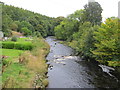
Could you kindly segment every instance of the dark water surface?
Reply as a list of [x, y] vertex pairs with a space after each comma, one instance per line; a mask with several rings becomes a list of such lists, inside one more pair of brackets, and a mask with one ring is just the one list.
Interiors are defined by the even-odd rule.
[[100, 65], [99, 67], [98, 65], [91, 62], [90, 62], [83, 60], [78, 56], [74, 56], [74, 51], [73, 49], [69, 47], [59, 43], [59, 41], [56, 41], [53, 37], [49, 37], [45, 39], [49, 44], [51, 47], [50, 52], [47, 57], [48, 62], [47, 63], [49, 64], [48, 73], [48, 77], [49, 83], [48, 88], [94, 88], [98, 87], [105, 88], [110, 88], [110, 87], [114, 88], [119, 87], [120, 89], [120, 86], [118, 82], [117, 78], [116, 78], [112, 75], [109, 73], [109, 69], [111, 69], [111, 68], [104, 66]]

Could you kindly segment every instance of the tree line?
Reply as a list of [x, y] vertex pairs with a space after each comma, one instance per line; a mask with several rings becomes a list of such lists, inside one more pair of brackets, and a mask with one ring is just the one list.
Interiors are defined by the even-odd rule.
[[120, 53], [120, 19], [113, 17], [108, 18], [105, 22], [102, 22], [102, 16], [101, 14], [103, 10], [101, 6], [98, 2], [90, 2], [84, 6], [84, 9], [78, 10], [71, 14], [67, 16], [67, 18], [61, 16], [56, 18], [54, 18], [43, 15], [16, 7], [3, 4], [2, 7], [2, 17], [3, 19], [2, 30], [5, 36], [9, 37], [12, 36], [12, 31], [14, 31], [22, 33], [26, 36], [35, 36], [39, 37], [40, 36], [45, 37], [53, 35], [58, 39], [67, 41], [71, 47], [75, 49], [82, 57], [84, 59], [88, 58], [106, 62], [107, 61], [120, 61], [120, 57], [119, 59]]
[[2, 20], [3, 18], [2, 22], [3, 20], [2, 25], [2, 30], [4, 34], [5, 37], [10, 37], [12, 35], [12, 31], [20, 32], [21, 33], [26, 36], [38, 36], [38, 37], [40, 36], [45, 37], [50, 35], [54, 35], [54, 27], [58, 25], [59, 23], [64, 17], [62, 17], [54, 18], [43, 15], [37, 13], [22, 9], [23, 8], [20, 8], [12, 6], [6, 5], [3, 2], [2, 7]]
[[[101, 6], [98, 2], [90, 2], [84, 6], [84, 9], [78, 10], [71, 14], [64, 20], [59, 24], [61, 25], [56, 26], [54, 32], [55, 30], [55, 35], [57, 39], [68, 41], [70, 46], [73, 48], [81, 55], [83, 59], [88, 59], [88, 58], [92, 60], [92, 59], [96, 60], [101, 61], [108, 64], [109, 61], [120, 61], [120, 29], [119, 25], [120, 25], [119, 19], [115, 17], [111, 17], [107, 19], [106, 20], [106, 21], [102, 23], [102, 16], [101, 14], [103, 10]], [[119, 64], [120, 66], [120, 63], [116, 63]]]

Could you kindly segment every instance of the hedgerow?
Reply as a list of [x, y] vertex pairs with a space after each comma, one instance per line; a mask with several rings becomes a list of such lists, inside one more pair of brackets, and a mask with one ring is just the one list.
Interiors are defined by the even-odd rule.
[[32, 43], [26, 43], [12, 42], [2, 42], [2, 48], [8, 49], [12, 49], [25, 50], [32, 50], [34, 46]]

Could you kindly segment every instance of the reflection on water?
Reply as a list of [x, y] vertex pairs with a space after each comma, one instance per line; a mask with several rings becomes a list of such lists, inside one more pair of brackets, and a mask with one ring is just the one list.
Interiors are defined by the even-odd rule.
[[109, 72], [102, 72], [106, 69], [107, 70], [108, 70], [111, 69], [107, 67], [107, 69], [106, 68], [105, 66], [97, 66], [99, 65], [92, 63], [94, 62], [90, 62], [83, 60], [81, 60], [81, 58], [77, 56], [74, 56], [74, 50], [67, 46], [61, 44], [52, 37], [49, 37], [45, 39], [49, 44], [51, 47], [50, 52], [46, 59], [48, 60], [47, 64], [49, 64], [48, 73], [48, 77], [49, 83], [48, 88], [89, 88], [102, 87], [106, 88], [113, 87], [120, 87], [120, 86], [117, 81], [116, 78], [110, 75]]

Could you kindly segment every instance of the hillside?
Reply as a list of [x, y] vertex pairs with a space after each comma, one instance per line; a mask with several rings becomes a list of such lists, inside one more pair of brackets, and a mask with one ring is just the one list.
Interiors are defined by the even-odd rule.
[[2, 26], [2, 30], [4, 34], [4, 36], [9, 37], [11, 36], [11, 31], [15, 31], [23, 33], [26, 36], [30, 36], [30, 35], [35, 36], [39, 36], [43, 35], [41, 36], [46, 37], [48, 35], [53, 35], [54, 33], [53, 31], [55, 23], [55, 18], [53, 18], [43, 15], [36, 13], [26, 10], [25, 10], [21, 8], [16, 7], [3, 4], [2, 14], [3, 22]]

